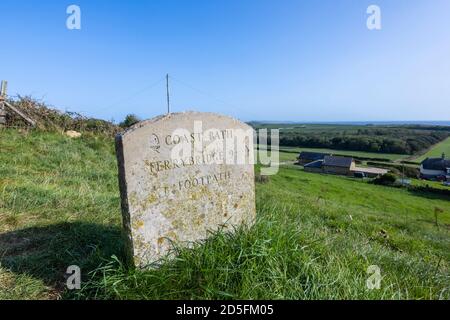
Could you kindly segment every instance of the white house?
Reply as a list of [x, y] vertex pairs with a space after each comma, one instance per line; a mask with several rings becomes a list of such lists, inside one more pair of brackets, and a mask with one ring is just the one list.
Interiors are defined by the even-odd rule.
[[437, 179], [442, 180], [446, 179], [450, 181], [450, 159], [446, 159], [443, 153], [441, 158], [428, 158], [424, 160], [421, 164], [420, 168], [421, 178], [424, 179], [430, 179], [435, 180]]

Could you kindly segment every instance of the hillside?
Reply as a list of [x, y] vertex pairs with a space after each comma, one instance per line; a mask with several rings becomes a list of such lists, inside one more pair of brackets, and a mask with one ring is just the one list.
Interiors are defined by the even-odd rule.
[[432, 145], [438, 144], [450, 136], [450, 127], [446, 126], [400, 125], [354, 125], [332, 124], [278, 124], [250, 123], [256, 128], [264, 128], [271, 129], [275, 128], [280, 130], [280, 146], [289, 147], [314, 148], [351, 151], [370, 153], [387, 154], [390, 159], [397, 153], [399, 159], [403, 155], [411, 155], [423, 152]]
[[440, 143], [434, 146], [423, 155], [412, 160], [418, 163], [419, 163], [426, 159], [427, 158], [437, 158], [441, 157], [443, 153], [448, 156], [450, 156], [450, 138], [447, 138], [447, 139]]
[[[258, 222], [249, 230], [240, 230], [234, 235], [218, 234], [193, 250], [179, 249], [179, 258], [163, 265], [158, 271], [128, 271], [121, 266], [122, 248], [120, 207], [113, 139], [88, 133], [76, 141], [56, 133], [1, 130], [0, 139], [0, 299], [55, 299], [59, 298], [100, 299], [199, 299], [281, 299], [450, 299], [450, 198], [424, 193], [411, 193], [406, 190], [373, 185], [348, 178], [305, 173], [295, 168], [283, 168], [265, 184], [257, 184]], [[80, 266], [83, 272], [83, 290], [76, 292], [66, 292], [64, 274], [67, 267], [74, 264]], [[383, 277], [380, 290], [366, 289], [367, 269], [369, 265], [379, 265]], [[439, 226], [435, 225], [434, 211], [437, 206], [445, 211], [438, 218]]]

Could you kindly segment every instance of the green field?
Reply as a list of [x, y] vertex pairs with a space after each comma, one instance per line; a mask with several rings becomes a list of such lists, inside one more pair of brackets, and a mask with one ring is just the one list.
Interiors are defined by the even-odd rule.
[[[288, 162], [295, 162], [299, 154], [300, 153], [289, 151], [279, 150], [279, 160], [281, 163]], [[270, 156], [271, 154], [270, 148], [268, 152], [267, 150], [267, 155]], [[266, 150], [265, 148], [261, 148], [261, 152], [266, 152]], [[258, 151], [255, 147], [255, 154], [260, 151]]]
[[391, 161], [395, 161], [404, 159], [408, 157], [408, 155], [398, 154], [389, 154], [369, 152], [356, 151], [340, 150], [317, 148], [289, 147], [279, 146], [280, 154], [280, 159], [291, 160], [295, 160], [298, 156], [300, 152], [305, 151], [325, 153], [331, 153], [329, 154], [348, 156], [353, 157], [357, 157], [379, 159], [386, 159]]
[[447, 138], [446, 140], [432, 147], [428, 152], [421, 156], [413, 159], [413, 161], [420, 163], [421, 162], [427, 158], [433, 158], [431, 157], [437, 158], [441, 157], [443, 152], [444, 153], [445, 153], [447, 158], [450, 158], [450, 138]]
[[256, 129], [279, 129], [280, 146], [285, 147], [299, 147], [306, 150], [329, 152], [364, 157], [370, 157], [381, 158], [385, 155], [384, 159], [397, 160], [426, 152], [429, 147], [445, 140], [450, 137], [450, 127], [436, 126], [410, 125], [376, 125], [320, 124], [264, 123], [252, 122], [251, 125]]
[[446, 190], [450, 190], [450, 187], [443, 185], [443, 183], [439, 181], [434, 181], [415, 179], [410, 179], [411, 181], [411, 185], [416, 186], [426, 187], [427, 186], [433, 188]]
[[[379, 186], [348, 178], [306, 173], [298, 169], [283, 168], [265, 184], [257, 184], [257, 223], [250, 229], [240, 229], [233, 235], [218, 233], [209, 240], [193, 249], [178, 249], [178, 259], [164, 263], [159, 270], [128, 270], [122, 266], [123, 248], [120, 207], [113, 139], [86, 135], [76, 141], [55, 133], [4, 131], [0, 132], [0, 299], [238, 299], [450, 299], [450, 198], [426, 193], [415, 193], [402, 189]], [[64, 288], [66, 267], [76, 264], [83, 270], [83, 287], [81, 291], [69, 292]], [[366, 288], [367, 268], [372, 265], [380, 266], [382, 279], [379, 291]], [[444, 210], [435, 226], [434, 211], [436, 207]]]

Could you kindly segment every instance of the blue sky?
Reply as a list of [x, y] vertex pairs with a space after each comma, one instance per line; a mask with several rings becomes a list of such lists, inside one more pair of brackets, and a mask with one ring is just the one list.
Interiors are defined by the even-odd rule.
[[[134, 113], [145, 119], [164, 113], [166, 109], [164, 75], [171, 74], [172, 111], [198, 110], [223, 113], [245, 120], [335, 121], [432, 120], [450, 120], [450, 0], [397, 0], [393, 1], [337, 0], [306, 1], [294, 0], [165, 0], [131, 1], [83, 0], [64, 1], [0, 0], [2, 46], [0, 53], [0, 78], [9, 80], [9, 94], [29, 94], [63, 110], [78, 111], [90, 116], [120, 120], [128, 113]], [[372, 4], [379, 5], [382, 15], [382, 30], [370, 32], [366, 26], [366, 8]], [[72, 4], [80, 5], [82, 15], [82, 30], [66, 29], [66, 8]]]

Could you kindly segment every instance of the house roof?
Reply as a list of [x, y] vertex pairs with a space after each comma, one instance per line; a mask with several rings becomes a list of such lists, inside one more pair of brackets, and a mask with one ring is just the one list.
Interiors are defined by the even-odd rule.
[[323, 164], [325, 166], [341, 167], [350, 168], [353, 162], [353, 158], [349, 157], [333, 156], [325, 156]]
[[300, 153], [299, 158], [302, 159], [313, 160], [311, 161], [319, 160], [323, 160], [325, 156], [329, 156], [331, 154], [324, 153], [312, 152], [304, 151]]
[[321, 168], [324, 161], [325, 160], [318, 160], [314, 161], [310, 163], [304, 165], [304, 168]]
[[428, 158], [421, 162], [421, 164], [424, 169], [431, 170], [447, 171], [445, 170], [450, 167], [450, 159], [436, 158]]
[[359, 172], [371, 174], [377, 174], [381, 175], [385, 174], [389, 172], [389, 170], [380, 168], [370, 167], [356, 167], [351, 171], [358, 172]]

